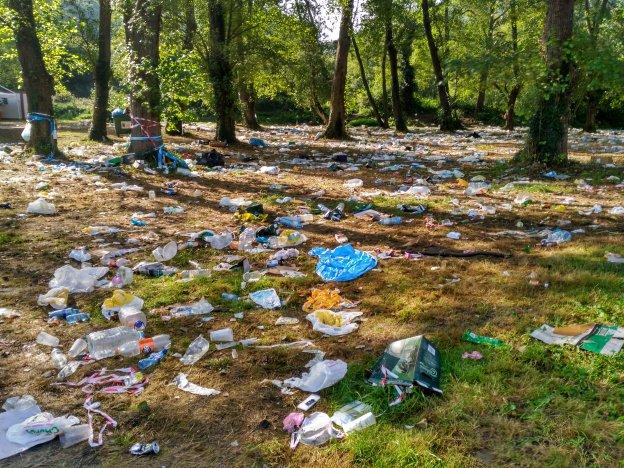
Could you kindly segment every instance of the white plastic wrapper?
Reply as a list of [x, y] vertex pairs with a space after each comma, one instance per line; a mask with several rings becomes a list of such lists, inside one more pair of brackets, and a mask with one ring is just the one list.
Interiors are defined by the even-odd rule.
[[303, 373], [301, 377], [294, 377], [284, 381], [284, 385], [290, 387], [294, 387], [307, 392], [315, 393], [323, 389], [331, 386], [340, 381], [346, 375], [347, 369], [347, 364], [341, 360], [324, 360], [312, 366], [308, 373]]
[[[362, 312], [337, 312], [320, 310], [322, 311], [316, 311], [307, 315], [306, 319], [311, 322], [313, 326], [313, 330], [330, 336], [340, 336], [345, 335], [357, 330], [358, 324], [351, 321], [362, 315]], [[324, 323], [316, 312], [321, 312], [333, 314], [338, 319], [341, 321], [341, 325], [333, 325]]]

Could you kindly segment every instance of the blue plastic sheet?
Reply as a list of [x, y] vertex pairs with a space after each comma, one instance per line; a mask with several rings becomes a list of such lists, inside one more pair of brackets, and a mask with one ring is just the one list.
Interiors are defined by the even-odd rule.
[[316, 268], [317, 274], [325, 281], [337, 281], [339, 282], [350, 281], [363, 275], [370, 270], [376, 267], [377, 261], [375, 257], [365, 252], [354, 249], [351, 244], [345, 244], [331, 250], [320, 247], [316, 247], [310, 250], [308, 254], [319, 258]]

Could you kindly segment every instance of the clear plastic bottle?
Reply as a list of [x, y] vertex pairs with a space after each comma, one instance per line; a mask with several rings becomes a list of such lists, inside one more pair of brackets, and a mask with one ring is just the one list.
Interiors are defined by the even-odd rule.
[[80, 338], [78, 338], [72, 345], [69, 351], [68, 350], [68, 355], [73, 358], [77, 357], [79, 355], [84, 353], [87, 349], [87, 343], [84, 339]]
[[130, 357], [138, 355], [142, 353], [147, 354], [160, 351], [170, 346], [171, 341], [169, 335], [162, 334], [164, 335], [157, 335], [151, 338], [146, 338], [132, 341], [125, 343], [119, 347], [118, 352], [125, 357]]
[[60, 349], [56, 348], [52, 350], [51, 354], [51, 358], [53, 363], [57, 369], [61, 369], [67, 364], [68, 360], [64, 353], [60, 350]]
[[119, 327], [93, 332], [86, 336], [89, 354], [95, 359], [98, 360], [114, 356], [119, 348], [126, 343], [140, 340], [142, 336], [140, 332], [128, 327], [121, 326]]
[[139, 309], [131, 307], [127, 308], [126, 307], [122, 307], [118, 315], [120, 323], [124, 326], [137, 330], [141, 330], [145, 329], [147, 322], [147, 318], [144, 312]]
[[402, 223], [402, 218], [398, 216], [394, 216], [396, 217], [382, 218], [379, 222], [379, 224], [384, 225], [397, 225]]

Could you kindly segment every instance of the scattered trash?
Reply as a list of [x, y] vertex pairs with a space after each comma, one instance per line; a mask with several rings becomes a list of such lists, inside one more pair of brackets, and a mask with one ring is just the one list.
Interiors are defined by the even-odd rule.
[[271, 288], [254, 292], [249, 295], [250, 299], [255, 303], [261, 307], [267, 309], [273, 309], [281, 307], [281, 302], [275, 290]]
[[410, 392], [415, 385], [425, 391], [429, 391], [438, 394], [442, 394], [440, 387], [440, 356], [438, 350], [422, 335], [391, 342], [382, 356], [377, 362], [369, 373], [368, 382], [376, 386], [393, 385], [397, 393], [397, 399], [390, 404], [397, 404], [404, 400], [406, 393]]
[[362, 312], [334, 312], [330, 310], [320, 309], [311, 313], [306, 316], [307, 320], [311, 322], [313, 326], [313, 330], [330, 336], [340, 336], [348, 334], [354, 331], [358, 328], [358, 324], [354, 323], [351, 323], [352, 320], [362, 315]]
[[165, 262], [174, 258], [177, 253], [178, 249], [176, 241], [171, 241], [163, 246], [159, 247], [152, 251], [154, 258], [159, 262]]
[[462, 339], [465, 341], [477, 344], [482, 344], [494, 347], [502, 347], [506, 344], [501, 340], [485, 336], [480, 336], [469, 330], [468, 330], [462, 335]]
[[341, 380], [346, 375], [347, 369], [347, 364], [341, 360], [323, 360], [313, 365], [308, 373], [303, 373], [300, 378], [296, 377], [291, 378], [284, 381], [285, 386], [298, 388], [303, 391], [315, 393], [323, 389], [331, 386]]
[[376, 424], [376, 419], [372, 411], [371, 406], [356, 400], [338, 409], [331, 417], [331, 421], [342, 428], [345, 433], [349, 433], [360, 430], [373, 425]]
[[338, 247], [333, 250], [317, 247], [310, 250], [309, 254], [319, 258], [316, 268], [317, 274], [325, 281], [350, 281], [359, 277], [377, 266], [377, 260], [373, 256], [365, 252], [354, 249], [351, 244], [346, 244]]
[[59, 346], [60, 342], [58, 338], [52, 335], [51, 335], [44, 331], [42, 331], [37, 335], [36, 342], [39, 344], [46, 346], [55, 347]]
[[170, 385], [176, 385], [180, 390], [197, 395], [204, 396], [214, 396], [222, 393], [218, 390], [217, 390], [200, 386], [193, 383], [189, 382], [187, 378], [187, 374], [179, 373], [177, 377], [174, 379]]
[[605, 254], [605, 257], [608, 263], [623, 264], [624, 264], [624, 256], [617, 254], [609, 252]]
[[205, 355], [209, 349], [210, 342], [201, 335], [199, 335], [189, 346], [184, 355], [180, 360], [183, 364], [187, 365], [191, 365], [195, 363]]
[[157, 442], [155, 441], [149, 443], [136, 443], [131, 446], [128, 452], [133, 455], [140, 456], [151, 454], [159, 454], [160, 448]]
[[54, 205], [45, 199], [40, 197], [34, 201], [28, 204], [27, 209], [27, 213], [33, 214], [44, 215], [52, 215], [56, 213], [56, 209]]
[[475, 350], [476, 351], [469, 352], [465, 352], [462, 354], [462, 358], [464, 359], [479, 360], [483, 358], [483, 356], [480, 352]]
[[548, 325], [543, 325], [531, 333], [532, 337], [541, 341], [547, 344], [552, 344], [563, 345], [567, 344], [577, 346], [581, 349], [609, 356], [612, 356], [620, 352], [624, 344], [624, 327], [596, 324], [580, 324], [578, 325], [570, 325], [562, 327], [552, 327]]
[[290, 446], [293, 450], [300, 443], [307, 445], [317, 446], [325, 443], [334, 438], [344, 438], [344, 433], [334, 428], [330, 418], [326, 413], [316, 412], [304, 418], [299, 428], [291, 434], [291, 441]]

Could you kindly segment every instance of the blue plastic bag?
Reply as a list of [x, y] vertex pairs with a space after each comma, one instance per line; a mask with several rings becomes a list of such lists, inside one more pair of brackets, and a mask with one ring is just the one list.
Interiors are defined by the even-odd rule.
[[350, 281], [361, 276], [370, 270], [376, 267], [377, 261], [375, 257], [365, 252], [354, 249], [351, 244], [345, 244], [331, 250], [320, 247], [316, 247], [310, 250], [308, 254], [319, 258], [316, 268], [317, 274], [325, 281], [340, 281], [338, 282]]

